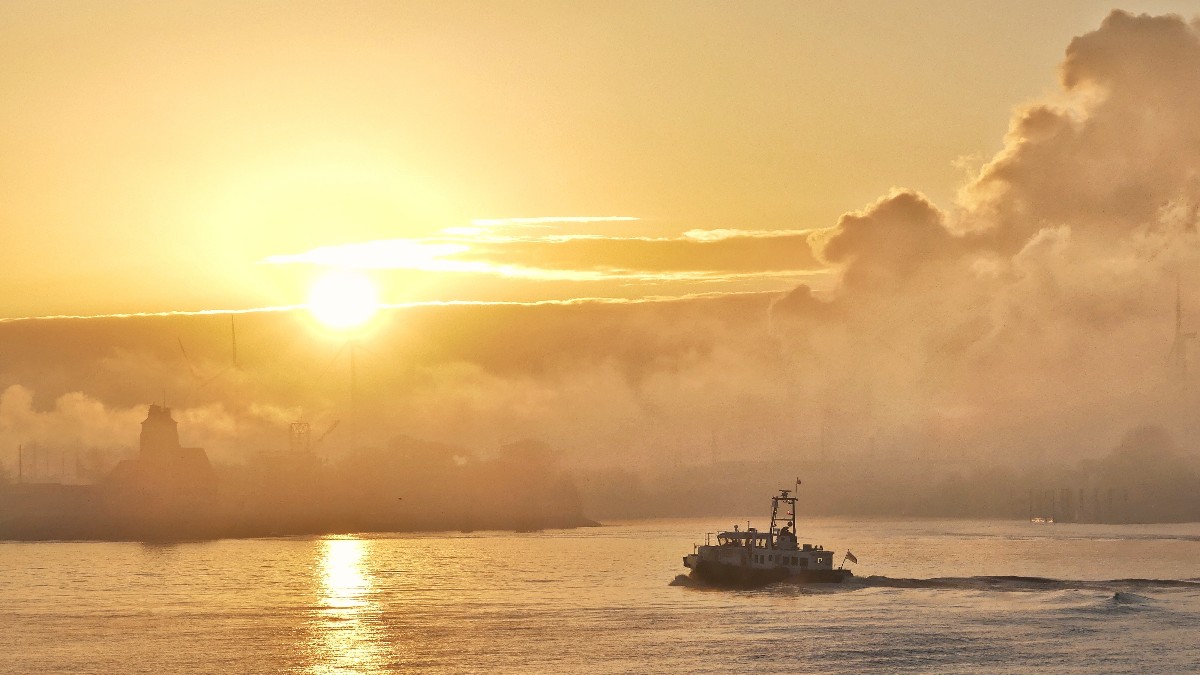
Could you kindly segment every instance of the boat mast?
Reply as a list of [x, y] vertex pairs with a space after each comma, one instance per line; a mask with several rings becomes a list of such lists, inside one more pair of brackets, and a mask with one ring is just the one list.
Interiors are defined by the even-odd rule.
[[[770, 537], [772, 546], [780, 530], [779, 520], [784, 520], [794, 536], [796, 533], [796, 505], [797, 499], [791, 495], [791, 490], [781, 489], [779, 495], [772, 497], [772, 510], [770, 528]], [[779, 511], [781, 502], [787, 505], [787, 509], [781, 518]]]

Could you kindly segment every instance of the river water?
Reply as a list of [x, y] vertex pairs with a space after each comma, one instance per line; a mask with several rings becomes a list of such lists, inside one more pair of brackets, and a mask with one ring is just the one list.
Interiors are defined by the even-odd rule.
[[733, 525], [734, 519], [623, 522], [601, 528], [516, 534], [492, 532], [253, 539], [162, 545], [130, 543], [0, 543], [0, 672], [252, 672], [341, 673], [428, 670], [435, 672], [842, 672], [871, 670], [959, 672], [1176, 672], [1200, 670], [1200, 524], [1145, 526], [1057, 525], [979, 521], [818, 520], [801, 523], [800, 539], [857, 555], [856, 580], [838, 587], [778, 586], [749, 591], [716, 590], [674, 582], [684, 554], [709, 531]]

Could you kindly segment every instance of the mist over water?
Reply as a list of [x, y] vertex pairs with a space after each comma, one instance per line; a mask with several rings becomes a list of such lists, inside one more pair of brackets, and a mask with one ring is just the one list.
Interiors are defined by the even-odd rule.
[[[188, 354], [220, 353], [228, 322], [218, 317], [1, 325], [0, 342], [31, 353], [7, 366], [15, 383], [0, 394], [0, 467], [15, 481], [18, 445], [26, 447], [25, 481], [100, 482], [118, 461], [135, 456], [138, 425], [163, 381], [185, 445], [204, 447], [229, 490], [257, 492], [269, 513], [271, 499], [304, 501], [320, 487], [375, 485], [392, 502], [420, 487], [422, 499], [388, 507], [441, 508], [450, 488], [489, 480], [544, 487], [541, 477], [560, 482], [567, 499], [548, 504], [541, 516], [577, 508], [594, 519], [755, 512], [771, 492], [800, 475], [805, 510], [811, 513], [1019, 518], [1054, 510], [1117, 522], [1178, 521], [1200, 518], [1195, 447], [1178, 424], [1104, 423], [1089, 431], [1096, 443], [1082, 446], [1055, 439], [1065, 425], [1046, 424], [1046, 438], [1029, 440], [1010, 428], [977, 439], [1002, 408], [950, 426], [887, 425], [827, 404], [821, 389], [805, 388], [803, 378], [838, 375], [815, 361], [796, 371], [792, 354], [774, 347], [750, 357], [733, 346], [772, 345], [764, 300], [742, 299], [690, 304], [673, 309], [677, 328], [655, 336], [641, 327], [663, 308], [583, 307], [572, 321], [545, 308], [497, 308], [477, 340], [451, 339], [476, 308], [447, 308], [397, 313], [363, 344], [352, 410], [347, 354], [301, 330], [300, 318], [283, 314], [240, 318], [240, 369], [202, 360], [193, 375], [176, 342], [199, 329]], [[314, 444], [310, 457], [290, 446], [289, 424], [309, 420]], [[552, 337], [585, 319], [602, 335], [592, 344]], [[118, 345], [127, 342], [160, 345], [135, 357]], [[434, 527], [472, 527], [458, 518], [428, 523]], [[71, 373], [88, 373], [85, 393]], [[69, 333], [80, 339], [69, 346], [59, 337]]]

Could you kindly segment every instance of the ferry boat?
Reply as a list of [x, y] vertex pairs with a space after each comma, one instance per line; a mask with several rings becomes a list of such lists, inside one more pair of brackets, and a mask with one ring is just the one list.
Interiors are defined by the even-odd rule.
[[770, 528], [765, 533], [749, 527], [743, 532], [736, 524], [733, 530], [716, 533], [716, 543], [712, 544], [712, 534], [708, 534], [704, 545], [695, 545], [693, 553], [683, 557], [683, 563], [693, 578], [712, 584], [732, 586], [756, 586], [785, 580], [803, 583], [840, 583], [853, 576], [852, 572], [844, 568], [845, 560], [858, 561], [849, 550], [838, 568], [833, 567], [834, 552], [809, 543], [799, 544], [796, 532], [796, 499], [790, 490], [781, 490], [772, 500]]

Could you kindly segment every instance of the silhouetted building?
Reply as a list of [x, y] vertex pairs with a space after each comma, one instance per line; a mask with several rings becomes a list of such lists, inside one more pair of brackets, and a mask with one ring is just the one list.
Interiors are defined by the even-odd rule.
[[216, 475], [203, 448], [182, 447], [179, 441], [177, 422], [172, 418], [170, 407], [150, 405], [146, 419], [142, 423], [139, 458], [121, 461], [106, 478], [104, 485], [106, 496], [119, 511], [140, 511], [148, 508], [172, 511], [197, 507], [215, 497], [217, 485]]
[[[325, 473], [310, 452], [282, 454], [226, 475], [220, 482], [203, 448], [181, 446], [177, 423], [166, 406], [151, 405], [142, 424], [137, 457], [121, 461], [99, 485], [0, 483], [0, 540], [81, 539], [163, 541], [286, 534], [489, 527], [516, 527], [527, 529], [593, 524], [581, 516], [573, 484], [556, 470], [544, 448], [513, 445], [492, 462], [460, 466], [451, 447], [414, 442], [407, 451], [362, 454], [340, 468], [344, 475]], [[487, 502], [469, 502], [444, 486], [475, 482], [487, 488], [476, 491]]]
[[207, 536], [216, 505], [217, 477], [203, 448], [183, 448], [179, 441], [177, 424], [166, 406], [151, 405], [141, 431], [138, 458], [121, 461], [99, 485], [68, 485], [51, 483], [0, 485], [0, 538], [33, 539], [62, 538], [147, 538]]

